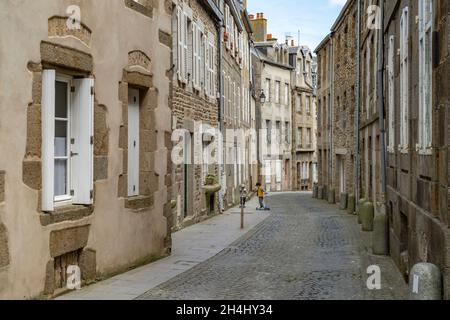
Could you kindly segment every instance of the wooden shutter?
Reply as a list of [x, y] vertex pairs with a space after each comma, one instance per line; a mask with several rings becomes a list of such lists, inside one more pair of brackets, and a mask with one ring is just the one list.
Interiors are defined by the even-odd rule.
[[55, 128], [55, 92], [56, 70], [43, 70], [42, 75], [42, 104], [41, 108], [42, 112], [41, 116], [42, 120], [42, 189], [42, 211], [49, 212], [54, 211], [54, 150]]
[[74, 92], [72, 93], [71, 114], [71, 182], [73, 198], [73, 204], [88, 205], [92, 204], [93, 192], [93, 122], [94, 100], [94, 80], [91, 78], [73, 79]]
[[135, 89], [129, 89], [128, 117], [128, 196], [130, 197], [139, 195], [139, 126], [139, 90]]

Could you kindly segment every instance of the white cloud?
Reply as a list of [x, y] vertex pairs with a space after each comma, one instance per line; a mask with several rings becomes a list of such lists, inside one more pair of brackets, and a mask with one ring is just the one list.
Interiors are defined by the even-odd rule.
[[329, 0], [329, 4], [331, 5], [338, 6], [344, 6], [347, 1], [348, 0]]

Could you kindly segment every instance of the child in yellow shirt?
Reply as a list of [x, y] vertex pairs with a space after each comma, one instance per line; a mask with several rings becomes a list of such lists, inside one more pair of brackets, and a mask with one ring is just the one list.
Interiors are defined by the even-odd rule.
[[256, 185], [257, 189], [257, 196], [259, 201], [260, 209], [264, 210], [265, 209], [264, 202], [264, 198], [265, 192], [263, 188], [262, 187], [261, 183], [257, 183]]

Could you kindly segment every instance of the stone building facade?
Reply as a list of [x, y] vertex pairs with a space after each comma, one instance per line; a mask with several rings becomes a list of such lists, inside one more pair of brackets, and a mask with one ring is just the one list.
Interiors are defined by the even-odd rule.
[[58, 293], [65, 290], [66, 270], [71, 265], [80, 267], [83, 282], [102, 278], [165, 256], [171, 249], [170, 161], [171, 139], [171, 111], [169, 105], [170, 62], [171, 1], [138, 1], [123, 0], [105, 1], [26, 0], [22, 1], [1, 1], [0, 6], [1, 27], [0, 54], [2, 61], [0, 107], [0, 147], [2, 154], [0, 158], [0, 298], [31, 298]]
[[173, 128], [181, 132], [174, 137], [174, 142], [183, 145], [183, 162], [173, 165], [172, 172], [174, 184], [172, 196], [174, 222], [173, 226], [174, 230], [199, 222], [219, 212], [217, 192], [219, 188], [218, 173], [218, 164], [206, 158], [210, 146], [214, 143], [213, 139], [208, 138], [208, 132], [219, 129], [219, 103], [217, 96], [219, 89], [218, 77], [219, 63], [219, 53], [218, 46], [220, 27], [222, 16], [219, 11], [218, 3], [211, 1], [189, 1], [180, 0], [173, 1], [172, 16], [172, 38], [173, 46], [172, 57], [174, 70], [172, 75], [171, 102], [173, 113]]
[[250, 180], [251, 137], [250, 133], [251, 125], [251, 87], [252, 89], [250, 50], [252, 30], [246, 8], [246, 2], [231, 0], [219, 0], [219, 8], [224, 14], [224, 24], [222, 47], [221, 67], [222, 73], [222, 90], [221, 94], [223, 115], [222, 121], [223, 145], [223, 160], [224, 166], [220, 177], [222, 187], [221, 192], [223, 210], [229, 208], [239, 203], [240, 199], [240, 186], [245, 185], [247, 190], [251, 190]]
[[318, 132], [317, 136], [318, 176], [318, 198], [328, 199], [328, 193], [329, 185], [331, 180], [329, 175], [331, 171], [330, 165], [331, 143], [331, 120], [330, 116], [331, 102], [331, 93], [332, 79], [330, 71], [332, 55], [331, 39], [329, 35], [318, 46], [315, 51], [317, 55], [318, 69], [317, 85], [318, 117], [317, 122]]
[[379, 6], [379, 1], [373, 1], [373, 3], [365, 2], [361, 4], [361, 25], [359, 37], [360, 49], [360, 77], [359, 81], [360, 85], [359, 128], [359, 155], [360, 159], [359, 174], [359, 199], [365, 199], [373, 203], [377, 211], [382, 210], [381, 205], [382, 201], [381, 170], [381, 149], [380, 122], [377, 91], [377, 74], [379, 64], [377, 60], [379, 47], [379, 29], [373, 28], [369, 20], [370, 16], [366, 13], [376, 13], [368, 6]]
[[400, 0], [396, 1], [386, 1], [384, 30], [386, 63], [385, 82], [386, 120], [388, 132], [387, 173], [387, 189], [388, 193], [387, 206], [389, 221], [391, 255], [403, 273], [407, 275], [412, 266], [419, 262], [427, 262], [435, 264], [442, 271], [443, 279], [444, 299], [450, 299], [450, 264], [449, 165], [449, 153], [450, 59], [450, 37], [449, 32], [450, 2], [442, 0], [425, 1]]
[[[255, 48], [252, 60], [256, 80], [255, 85], [257, 99], [256, 104], [256, 117], [259, 140], [259, 179], [266, 191], [288, 191], [292, 189], [292, 108], [291, 75], [293, 68], [289, 63], [289, 46], [284, 43], [280, 44], [268, 34], [263, 37], [268, 41], [260, 42], [255, 42]], [[263, 14], [259, 13], [256, 18], [251, 16], [252, 25], [262, 22], [267, 23]], [[263, 104], [259, 98], [263, 92], [266, 100]]]
[[332, 28], [331, 33], [316, 50], [318, 56], [319, 72], [318, 88], [319, 112], [319, 126], [328, 127], [326, 131], [321, 130], [319, 149], [319, 182], [322, 195], [327, 196], [330, 202], [341, 203], [346, 208], [349, 195], [354, 194], [354, 163], [356, 146], [355, 141], [355, 122], [354, 118], [355, 112], [356, 92], [355, 88], [356, 78], [356, 52], [355, 39], [357, 19], [356, 1], [348, 1], [344, 7]]
[[[361, 20], [360, 29], [352, 27], [352, 19], [348, 18], [348, 45], [341, 46], [337, 40], [344, 38], [342, 20], [353, 15], [356, 1], [348, 0], [331, 33], [317, 49], [319, 67], [318, 88], [319, 110], [319, 162], [319, 196], [327, 198], [326, 191], [327, 186], [337, 187], [335, 182], [330, 182], [330, 177], [336, 181], [336, 165], [328, 162], [331, 158], [323, 155], [329, 145], [336, 149], [336, 139], [342, 139], [343, 133], [336, 124], [337, 118], [326, 113], [330, 110], [344, 112], [342, 95], [353, 91], [348, 88], [356, 81], [356, 103], [351, 103], [351, 110], [358, 118], [353, 144], [359, 142], [355, 153], [358, 165], [355, 176], [354, 190], [359, 197], [373, 203], [377, 217], [387, 212], [389, 253], [406, 278], [414, 265], [420, 262], [432, 263], [441, 270], [443, 281], [443, 298], [450, 299], [450, 259], [449, 204], [448, 140], [449, 72], [450, 62], [448, 24], [450, 13], [449, 1], [433, 0], [406, 0], [384, 1], [384, 25], [377, 29], [379, 7], [380, 1], [362, 1], [357, 14]], [[348, 50], [348, 59], [361, 62], [357, 73], [353, 72], [353, 64], [347, 64], [346, 70], [352, 70], [351, 74], [359, 74], [359, 78], [345, 77], [345, 72], [339, 72], [342, 63], [346, 64], [342, 49]], [[380, 30], [383, 30], [384, 61], [381, 67], [379, 63]], [[384, 101], [379, 100], [378, 88], [382, 88]], [[378, 70], [383, 72], [383, 84], [377, 77]], [[381, 123], [387, 130], [384, 144]], [[331, 128], [332, 132], [324, 136], [320, 131]], [[383, 186], [383, 170], [386, 170], [386, 180]], [[329, 105], [329, 94], [333, 97], [333, 105]], [[360, 43], [360, 48], [352, 47], [352, 43]], [[322, 104], [327, 98], [326, 109]], [[384, 108], [377, 107], [381, 101]], [[358, 57], [351, 57], [354, 51]], [[381, 164], [386, 160], [386, 168]], [[330, 175], [328, 168], [335, 173]]]
[[293, 41], [289, 50], [290, 60], [290, 64], [294, 69], [291, 74], [291, 84], [292, 126], [292, 155], [293, 159], [292, 166], [292, 190], [310, 191], [317, 182], [317, 114], [316, 91], [316, 85], [313, 78], [315, 74], [314, 66], [315, 62], [312, 52], [308, 47], [302, 46], [295, 46]]

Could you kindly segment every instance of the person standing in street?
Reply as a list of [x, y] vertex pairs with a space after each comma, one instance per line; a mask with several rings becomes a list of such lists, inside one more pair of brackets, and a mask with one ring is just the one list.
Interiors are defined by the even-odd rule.
[[265, 209], [264, 200], [265, 191], [264, 190], [262, 187], [261, 183], [257, 183], [256, 185], [257, 189], [257, 195], [259, 202], [259, 209], [263, 210]]

